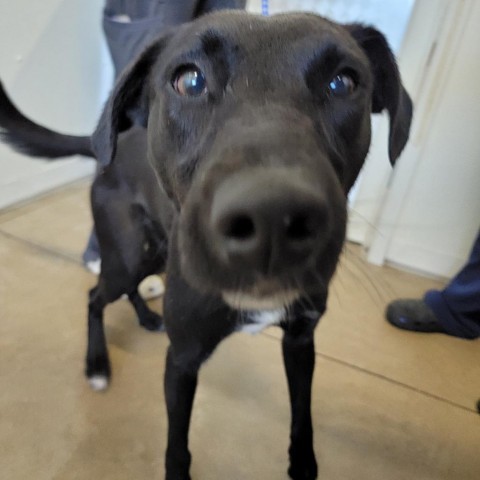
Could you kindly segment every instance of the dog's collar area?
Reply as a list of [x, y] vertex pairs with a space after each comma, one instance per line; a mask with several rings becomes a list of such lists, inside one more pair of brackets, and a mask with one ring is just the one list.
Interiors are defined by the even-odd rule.
[[240, 319], [237, 327], [237, 331], [253, 334], [257, 334], [269, 326], [280, 325], [285, 318], [286, 314], [286, 309], [280, 308], [282, 309], [258, 311], [244, 311], [240, 312]]
[[[280, 326], [284, 327], [288, 326], [289, 321], [294, 319], [290, 317], [289, 313], [286, 308], [279, 308], [281, 309], [258, 311], [243, 311], [239, 312], [239, 321], [237, 325], [236, 331], [252, 334], [256, 334], [271, 326]], [[301, 313], [301, 317], [310, 322], [317, 322], [321, 314], [319, 311], [313, 310], [303, 310]]]

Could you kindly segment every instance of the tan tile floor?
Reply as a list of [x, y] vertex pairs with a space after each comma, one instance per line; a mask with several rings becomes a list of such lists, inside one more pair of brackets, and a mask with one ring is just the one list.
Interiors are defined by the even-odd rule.
[[[87, 183], [80, 183], [21, 207], [0, 214], [0, 474], [1, 480], [142, 480], [162, 477], [166, 426], [162, 381], [166, 343], [165, 334], [151, 334], [138, 327], [128, 302], [120, 301], [108, 307], [106, 315], [107, 333], [115, 376], [109, 392], [100, 395], [89, 390], [82, 374], [85, 345], [86, 292], [96, 280], [81, 267], [80, 256], [90, 226]], [[359, 248], [348, 244], [332, 289], [328, 311], [316, 332], [317, 366], [314, 379], [313, 410], [316, 448], [322, 480], [480, 480], [480, 418], [474, 407], [480, 395], [480, 346], [478, 341], [470, 342], [439, 335], [421, 335], [395, 330], [382, 319], [386, 302], [401, 296], [420, 296], [424, 290], [441, 284], [388, 268], [377, 268], [365, 263]], [[202, 371], [192, 422], [191, 437], [193, 478], [213, 480], [286, 479], [289, 413], [286, 386], [280, 352], [279, 331], [271, 329], [254, 337], [238, 334], [225, 341]]]

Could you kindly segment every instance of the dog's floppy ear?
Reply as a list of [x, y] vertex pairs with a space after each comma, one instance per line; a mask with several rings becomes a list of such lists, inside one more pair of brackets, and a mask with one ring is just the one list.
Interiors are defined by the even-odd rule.
[[132, 119], [135, 119], [135, 123], [146, 126], [148, 122], [149, 99], [148, 94], [149, 77], [153, 64], [167, 41], [168, 35], [163, 35], [143, 51], [124, 71], [116, 83], [104, 108], [97, 126], [92, 136], [92, 146], [100, 166], [106, 166], [111, 162], [115, 154], [118, 134], [128, 129], [132, 124]]
[[372, 102], [372, 113], [378, 113], [386, 109], [390, 118], [389, 153], [390, 160], [393, 165], [401, 153], [408, 139], [413, 111], [413, 104], [402, 84], [395, 58], [384, 35], [374, 28], [356, 24], [344, 25], [366, 54], [370, 61], [374, 78], [374, 86]]

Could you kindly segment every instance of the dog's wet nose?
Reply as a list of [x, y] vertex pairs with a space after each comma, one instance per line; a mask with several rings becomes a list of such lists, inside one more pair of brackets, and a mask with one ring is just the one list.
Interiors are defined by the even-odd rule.
[[235, 268], [255, 270], [265, 274], [276, 274], [294, 266], [300, 267], [306, 263], [317, 249], [327, 228], [327, 214], [326, 203], [320, 194], [297, 180], [293, 181], [282, 176], [275, 178], [262, 176], [258, 178], [238, 178], [224, 183], [215, 193], [211, 213], [211, 227], [218, 249], [225, 260]]

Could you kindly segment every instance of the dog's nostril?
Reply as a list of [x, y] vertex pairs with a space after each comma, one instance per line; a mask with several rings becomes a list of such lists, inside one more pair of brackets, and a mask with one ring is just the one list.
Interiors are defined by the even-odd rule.
[[306, 214], [297, 214], [295, 215], [291, 215], [285, 216], [283, 220], [285, 231], [286, 238], [293, 241], [302, 241], [311, 239], [315, 236], [316, 228], [313, 218]]
[[248, 215], [244, 215], [240, 214], [230, 218], [225, 227], [223, 232], [225, 236], [231, 239], [240, 240], [247, 240], [251, 238], [255, 235], [255, 226], [253, 221]]

